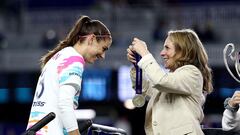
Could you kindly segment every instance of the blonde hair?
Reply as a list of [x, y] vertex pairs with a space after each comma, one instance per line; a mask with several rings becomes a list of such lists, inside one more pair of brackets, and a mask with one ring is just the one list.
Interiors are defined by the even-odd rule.
[[111, 34], [107, 27], [101, 22], [98, 20], [92, 20], [87, 16], [81, 16], [76, 22], [72, 29], [71, 30], [68, 34], [66, 38], [59, 43], [54, 49], [50, 51], [46, 54], [40, 59], [41, 67], [42, 69], [48, 61], [58, 52], [62, 49], [69, 46], [73, 46], [79, 41], [80, 43], [84, 41], [86, 35], [92, 34], [96, 35], [96, 37], [97, 41], [104, 40], [107, 38], [111, 38]]
[[201, 71], [203, 78], [204, 83], [203, 86], [203, 91], [208, 92], [206, 93], [211, 93], [213, 89], [212, 82], [212, 76], [211, 69], [208, 65], [208, 56], [203, 45], [198, 36], [193, 30], [189, 29], [183, 29], [181, 30], [169, 31], [168, 34], [169, 37], [175, 47], [176, 55], [174, 56], [175, 62], [170, 66], [174, 69], [175, 69], [184, 65], [186, 65], [190, 64], [195, 66]]

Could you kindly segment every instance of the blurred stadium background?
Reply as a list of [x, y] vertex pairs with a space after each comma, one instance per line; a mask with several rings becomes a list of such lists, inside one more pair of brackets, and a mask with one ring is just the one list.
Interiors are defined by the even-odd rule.
[[134, 91], [131, 89], [129, 77], [129, 69], [132, 65], [126, 60], [126, 49], [134, 37], [139, 37], [146, 41], [151, 51], [161, 64], [161, 60], [159, 54], [166, 32], [171, 29], [192, 28], [198, 33], [205, 46], [209, 56], [210, 65], [213, 70], [214, 92], [208, 96], [204, 106], [205, 118], [202, 124], [205, 127], [221, 128], [221, 121], [223, 110], [223, 102], [225, 98], [231, 96], [235, 90], [240, 89], [240, 85], [230, 76], [225, 67], [223, 61], [223, 49], [227, 43], [233, 42], [240, 52], [240, 0], [0, 0], [0, 135], [16, 135], [20, 134], [25, 130], [36, 84], [40, 70], [39, 60], [42, 55], [55, 46], [57, 42], [65, 37], [75, 21], [81, 15], [87, 15], [94, 19], [99, 19], [108, 26], [113, 36], [113, 45], [107, 53], [105, 61], [99, 61], [92, 65], [87, 65], [84, 75], [83, 87], [81, 95], [79, 109], [92, 109], [94, 112], [91, 117], [95, 123], [122, 128], [127, 131], [129, 135], [144, 135], [144, 118], [146, 105], [142, 108], [133, 108], [129, 99], [133, 97]]

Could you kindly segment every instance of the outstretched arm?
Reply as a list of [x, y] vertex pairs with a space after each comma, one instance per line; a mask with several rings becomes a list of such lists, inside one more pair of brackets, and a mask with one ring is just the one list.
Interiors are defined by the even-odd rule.
[[222, 122], [222, 126], [223, 130], [230, 131], [240, 131], [240, 113], [239, 109], [240, 97], [240, 91], [236, 91], [232, 97], [231, 98], [227, 98], [224, 103], [225, 110], [223, 114]]

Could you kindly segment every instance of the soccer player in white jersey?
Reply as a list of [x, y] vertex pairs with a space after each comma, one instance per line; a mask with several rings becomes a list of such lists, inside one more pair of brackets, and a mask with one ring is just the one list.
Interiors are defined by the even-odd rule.
[[51, 51], [50, 51], [41, 58], [42, 72], [40, 76], [38, 81], [30, 114], [27, 129], [29, 128], [49, 113], [53, 111], [56, 115], [56, 118], [41, 129], [37, 133], [37, 135], [80, 135], [76, 118], [74, 112], [78, 105], [78, 99], [81, 88], [82, 76], [84, 69], [85, 63], [94, 63], [98, 59], [105, 59], [105, 51], [108, 50], [111, 45], [112, 41], [111, 34], [107, 27], [103, 23], [98, 20], [93, 20], [86, 16], [81, 16], [77, 21], [72, 29], [68, 34], [66, 38], [62, 41]]

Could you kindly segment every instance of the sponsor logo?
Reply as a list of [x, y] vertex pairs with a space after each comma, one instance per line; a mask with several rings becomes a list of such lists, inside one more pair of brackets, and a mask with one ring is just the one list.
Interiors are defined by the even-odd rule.
[[34, 101], [32, 105], [33, 107], [38, 106], [43, 107], [44, 106], [46, 102], [39, 101], [35, 101], [35, 103]]
[[68, 74], [70, 75], [68, 76], [75, 75], [80, 77], [81, 76], [77, 73], [73, 72]]

